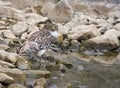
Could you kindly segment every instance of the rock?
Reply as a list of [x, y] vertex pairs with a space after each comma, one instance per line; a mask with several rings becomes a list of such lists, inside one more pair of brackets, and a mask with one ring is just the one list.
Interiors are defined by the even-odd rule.
[[36, 80], [36, 85], [42, 88], [43, 87], [44, 88], [48, 88], [46, 87], [47, 85], [47, 80], [45, 78], [41, 78]]
[[30, 24], [32, 25], [28, 25], [28, 31], [26, 31], [30, 34], [27, 36], [29, 36], [33, 33], [40, 30], [39, 29], [37, 26]]
[[50, 72], [49, 71], [37, 70], [25, 70], [24, 72], [26, 75], [26, 77], [38, 78], [41, 77], [49, 78], [50, 76]]
[[45, 87], [38, 86], [33, 87], [36, 88], [43, 88]]
[[16, 36], [13, 34], [12, 33], [10, 30], [7, 30], [3, 31], [3, 37], [5, 38], [12, 39], [16, 39]]
[[0, 44], [0, 50], [6, 50], [10, 48], [8, 45]]
[[62, 23], [70, 21], [72, 19], [73, 15], [73, 11], [67, 0], [62, 0], [60, 1], [56, 4], [54, 4], [50, 2], [44, 4], [44, 9], [43, 7], [42, 11], [45, 15], [46, 13], [48, 17], [56, 22], [62, 22], [60, 23], [64, 22]]
[[73, 64], [62, 59], [57, 59], [56, 62], [56, 64], [60, 64], [59, 63], [64, 65], [69, 69], [73, 67]]
[[24, 19], [24, 13], [20, 10], [18, 10], [14, 8], [6, 6], [0, 6], [0, 16], [2, 17], [9, 18], [13, 18], [17, 20], [21, 20], [20, 21]]
[[67, 83], [65, 87], [66, 88], [73, 88], [72, 84], [71, 83]]
[[26, 32], [21, 35], [21, 40], [25, 40], [27, 38], [28, 34]]
[[82, 45], [88, 49], [100, 49], [100, 50], [104, 49], [111, 50], [118, 47], [120, 45], [119, 41], [118, 36], [120, 36], [120, 31], [114, 30], [116, 29], [112, 29], [105, 32], [105, 34], [94, 38], [92, 38], [90, 39], [85, 41], [85, 42], [82, 43]]
[[45, 67], [48, 71], [52, 72], [53, 71], [59, 71], [60, 67], [59, 65], [50, 64]]
[[24, 84], [26, 78], [24, 72], [20, 71], [22, 70], [16, 69], [4, 68], [0, 68], [0, 73], [4, 73], [8, 75], [9, 76], [13, 77], [15, 82], [20, 82], [18, 83]]
[[80, 25], [71, 29], [69, 32], [68, 37], [70, 39], [75, 39], [84, 40], [97, 36], [101, 35], [100, 34], [99, 30], [97, 30], [96, 26], [91, 24], [92, 25]]
[[12, 64], [7, 62], [3, 61], [0, 60], [0, 64], [2, 67], [6, 67], [13, 68], [16, 66]]
[[26, 58], [25, 60], [25, 58], [18, 55], [17, 57], [18, 59], [16, 65], [19, 69], [24, 70], [26, 70], [31, 69], [31, 65], [27, 60]]
[[59, 27], [58, 28], [59, 33], [63, 34], [67, 34], [69, 30], [67, 29], [69, 28], [67, 28], [61, 24], [59, 23], [55, 24]]
[[120, 23], [119, 23], [115, 25], [114, 28], [119, 31], [120, 31]]
[[14, 79], [11, 77], [3, 73], [0, 73], [0, 83], [10, 84], [14, 82]]
[[26, 23], [24, 22], [18, 22], [18, 23], [12, 26], [11, 31], [12, 31], [14, 35], [19, 36], [26, 31], [28, 27]]
[[43, 17], [40, 15], [36, 13], [27, 13], [29, 14], [25, 14], [25, 21], [26, 23], [32, 25], [30, 24], [34, 25], [38, 23], [38, 22], [42, 22], [47, 20], [49, 18]]
[[17, 84], [13, 83], [15, 84], [11, 84], [7, 87], [10, 88], [27, 88], [25, 86], [20, 84]]

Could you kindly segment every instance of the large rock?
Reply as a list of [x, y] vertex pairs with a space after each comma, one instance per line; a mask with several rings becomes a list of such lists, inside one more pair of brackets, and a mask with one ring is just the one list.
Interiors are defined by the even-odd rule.
[[4, 68], [0, 68], [0, 73], [4, 73], [8, 75], [9, 76], [13, 77], [15, 82], [18, 82], [24, 84], [25, 80], [25, 76], [24, 72], [20, 71], [22, 70], [16, 69]]
[[0, 83], [10, 84], [14, 82], [14, 79], [11, 77], [3, 73], [0, 73]]
[[0, 6], [0, 16], [2, 17], [9, 18], [13, 18], [17, 20], [23, 20], [24, 18], [24, 13], [21, 11], [11, 7], [4, 6]]
[[45, 5], [43, 9], [42, 10], [43, 14], [44, 13], [46, 12], [47, 16], [51, 19], [57, 22], [67, 22], [71, 20], [73, 16], [73, 11], [67, 0], [62, 0], [60, 1], [56, 4], [51, 3], [49, 2], [45, 4], [43, 5]]
[[118, 37], [120, 36], [120, 31], [114, 30], [116, 29], [113, 29], [106, 31], [105, 34], [94, 38], [92, 38], [84, 42], [83, 45], [84, 46], [89, 49], [105, 49], [109, 50], [119, 47], [120, 45]]
[[11, 27], [11, 31], [12, 31], [14, 35], [18, 36], [25, 32], [27, 29], [28, 28], [27, 23], [23, 22], [18, 22], [18, 23], [14, 25]]
[[95, 25], [80, 25], [78, 26], [73, 28], [69, 31], [68, 38], [71, 39], [78, 39], [79, 37], [79, 41], [80, 40], [84, 39], [82, 40], [86, 39], [84, 40], [97, 36], [101, 35], [100, 34], [99, 30], [97, 29]]

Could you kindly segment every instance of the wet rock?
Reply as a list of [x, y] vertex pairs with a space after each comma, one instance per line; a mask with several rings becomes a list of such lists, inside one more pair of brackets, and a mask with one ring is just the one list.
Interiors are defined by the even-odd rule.
[[12, 33], [10, 30], [7, 30], [3, 31], [3, 37], [6, 38], [12, 39], [16, 39], [16, 36], [13, 34]]
[[0, 44], [0, 50], [6, 50], [10, 48], [8, 45]]
[[18, 23], [14, 25], [11, 27], [11, 31], [12, 31], [14, 35], [18, 36], [25, 32], [26, 31], [28, 27], [26, 23], [24, 22], [18, 22]]
[[14, 79], [6, 74], [2, 73], [0, 73], [0, 83], [10, 84], [14, 82]]
[[7, 67], [14, 68], [16, 66], [12, 64], [7, 62], [3, 61], [0, 60], [0, 65], [3, 67]]
[[120, 45], [119, 42], [118, 36], [120, 35], [120, 32], [114, 29], [110, 29], [112, 30], [107, 30], [109, 31], [105, 32], [105, 34], [94, 38], [92, 38], [86, 41], [82, 44], [84, 46], [88, 49], [102, 49], [100, 50], [104, 49], [111, 50], [118, 47]]
[[23, 72], [26, 74], [26, 77], [37, 78], [42, 77], [49, 78], [50, 76], [50, 72], [49, 71], [37, 70], [27, 70]]
[[83, 39], [84, 40], [97, 36], [101, 35], [99, 34], [101, 33], [97, 30], [95, 25], [80, 25], [78, 26], [73, 28], [69, 31], [68, 38], [71, 39], [77, 39], [82, 40]]
[[58, 71], [60, 68], [60, 66], [58, 65], [50, 64], [46, 66], [46, 69], [51, 72], [54, 71]]
[[20, 84], [17, 84], [13, 83], [15, 84], [11, 84], [7, 87], [10, 88], [27, 88], [25, 86]]
[[59, 63], [64, 65], [69, 69], [73, 67], [73, 64], [62, 59], [57, 59], [56, 62], [56, 64], [60, 64]]
[[[36, 80], [36, 85], [40, 87], [38, 88], [47, 88], [47, 80], [45, 78], [41, 78]], [[36, 88], [36, 87], [35, 86], [35, 88]]]
[[17, 69], [4, 68], [0, 68], [0, 73], [4, 73], [8, 75], [9, 76], [13, 77], [15, 82], [20, 82], [18, 83], [24, 84], [26, 78], [25, 77], [24, 71], [23, 73], [21, 70]]

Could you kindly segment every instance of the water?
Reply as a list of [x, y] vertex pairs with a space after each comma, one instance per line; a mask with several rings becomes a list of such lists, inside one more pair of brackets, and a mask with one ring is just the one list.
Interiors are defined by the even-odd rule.
[[65, 88], [65, 87], [68, 83], [72, 84], [73, 88], [120, 88], [120, 83], [119, 85], [120, 79], [120, 54], [111, 54], [98, 56], [88, 55], [81, 55], [77, 53], [68, 53], [70, 54], [63, 55], [65, 60], [70, 62], [73, 63], [74, 67], [71, 69], [67, 69], [65, 73], [59, 72], [61, 71], [54, 72], [53, 71], [52, 76], [49, 80], [49, 84], [50, 88]]

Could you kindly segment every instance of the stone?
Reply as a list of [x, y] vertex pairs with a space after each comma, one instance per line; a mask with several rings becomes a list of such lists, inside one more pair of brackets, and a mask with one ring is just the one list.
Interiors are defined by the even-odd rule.
[[0, 60], [0, 64], [2, 67], [6, 67], [13, 68], [16, 66], [12, 64], [4, 61]]
[[41, 78], [36, 80], [36, 85], [40, 87], [47, 88], [46, 85], [47, 87], [47, 80], [45, 78]]
[[29, 14], [25, 14], [25, 21], [26, 23], [31, 25], [32, 23], [34, 25], [38, 23], [39, 22], [43, 21], [47, 18], [46, 17], [42, 17], [42, 16], [36, 13], [27, 13]]
[[28, 25], [28, 30], [26, 31], [30, 34], [27, 35], [29, 36], [33, 33], [40, 30], [39, 29], [37, 26], [30, 24], [32, 25]]
[[19, 69], [24, 70], [32, 69], [31, 68], [31, 64], [28, 60], [27, 62], [27, 59], [23, 57], [18, 55], [17, 57], [18, 59], [16, 63], [16, 65]]
[[119, 31], [120, 31], [120, 23], [119, 23], [115, 25], [114, 28]]
[[97, 36], [101, 35], [100, 34], [99, 30], [97, 30], [96, 26], [92, 24], [90, 25], [80, 25], [71, 29], [69, 32], [68, 37], [70, 39], [75, 39], [84, 40]]
[[69, 28], [67, 28], [61, 24], [59, 23], [55, 24], [59, 27], [58, 28], [59, 33], [63, 34], [67, 34], [69, 30], [67, 29]]
[[33, 87], [36, 88], [43, 88], [45, 87], [38, 86]]
[[25, 40], [27, 38], [28, 34], [26, 32], [21, 35], [21, 40]]
[[45, 67], [48, 71], [52, 72], [55, 71], [59, 71], [60, 67], [59, 65], [51, 64], [50, 64]]
[[67, 0], [62, 0], [60, 1], [56, 4], [54, 4], [50, 2], [44, 4], [44, 8], [41, 10], [44, 14], [48, 14], [46, 15], [51, 19], [56, 22], [62, 22], [60, 23], [64, 22], [62, 23], [70, 21], [72, 19], [73, 15], [73, 10], [69, 4]]
[[14, 79], [6, 74], [2, 73], [0, 73], [0, 83], [10, 84], [14, 82]]
[[42, 77], [49, 78], [50, 76], [51, 75], [49, 71], [37, 70], [25, 70], [24, 72], [26, 75], [26, 77], [30, 77], [35, 78]]
[[5, 6], [0, 6], [0, 16], [2, 17], [9, 18], [13, 18], [20, 21], [24, 19], [24, 12], [22, 12], [22, 11], [11, 7]]
[[12, 39], [16, 39], [16, 37], [10, 30], [7, 30], [3, 31], [3, 37], [5, 38]]
[[18, 23], [12, 26], [11, 29], [12, 33], [17, 36], [19, 36], [26, 31], [28, 27], [26, 23], [24, 22], [18, 22]]
[[6, 68], [0, 68], [0, 73], [4, 73], [8, 75], [9, 76], [11, 76], [14, 80], [14, 82], [18, 82], [22, 84], [24, 84], [24, 83], [26, 79], [24, 72], [18, 69], [14, 69]]
[[0, 50], [6, 50], [10, 48], [9, 46], [4, 44], [0, 44]]
[[19, 84], [12, 83], [14, 84], [11, 84], [7, 87], [10, 88], [27, 88], [23, 85]]
[[67, 83], [65, 87], [66, 88], [73, 88], [72, 84], [71, 83]]
[[105, 32], [105, 34], [94, 38], [92, 38], [90, 39], [85, 41], [85, 42], [82, 43], [82, 45], [88, 49], [100, 49], [100, 50], [104, 49], [111, 50], [118, 47], [120, 45], [118, 37], [120, 36], [120, 31], [114, 30], [116, 29], [112, 29]]

